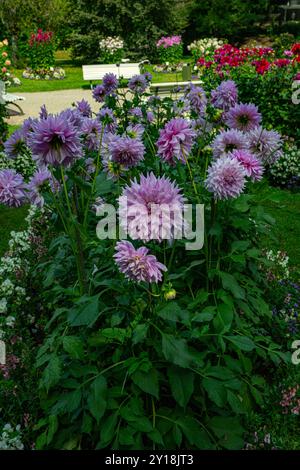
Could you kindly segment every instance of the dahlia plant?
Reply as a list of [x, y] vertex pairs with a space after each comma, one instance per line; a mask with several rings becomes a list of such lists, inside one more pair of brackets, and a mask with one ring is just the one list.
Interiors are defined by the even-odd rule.
[[[28, 202], [50, 212], [49, 224], [52, 240], [46, 256], [36, 264], [31, 279], [41, 286], [40, 296], [49, 313], [49, 321], [36, 359], [42, 415], [37, 427], [37, 448], [67, 448], [166, 449], [171, 448], [238, 449], [244, 446], [243, 417], [261, 405], [267, 370], [272, 374], [279, 363], [287, 361], [287, 355], [274, 338], [271, 311], [264, 298], [265, 279], [261, 267], [267, 261], [258, 248], [259, 234], [265, 232], [269, 219], [251, 193], [265, 170], [282, 154], [281, 135], [263, 127], [263, 119], [257, 106], [239, 101], [239, 89], [233, 81], [223, 83], [211, 93], [191, 84], [178, 97], [175, 90], [172, 99], [149, 95], [146, 91], [150, 75], [134, 76], [127, 90], [117, 89], [117, 77], [107, 76], [92, 94], [102, 107], [96, 117], [92, 117], [89, 105], [83, 101], [57, 115], [50, 115], [43, 106], [39, 119], [27, 121], [21, 130], [22, 139], [13, 135], [6, 144], [8, 158], [14, 159], [16, 152], [30, 151], [38, 168], [29, 182], [12, 169], [0, 170], [0, 202], [13, 207]], [[204, 241], [193, 245], [190, 237], [193, 224], [185, 215], [189, 210]]]
[[37, 32], [32, 32], [29, 39], [28, 44], [28, 54], [30, 70], [33, 72], [39, 73], [42, 70], [47, 70], [49, 71], [52, 66], [53, 68], [55, 63], [54, 54], [56, 45], [54, 35], [52, 31], [44, 31], [39, 28]]

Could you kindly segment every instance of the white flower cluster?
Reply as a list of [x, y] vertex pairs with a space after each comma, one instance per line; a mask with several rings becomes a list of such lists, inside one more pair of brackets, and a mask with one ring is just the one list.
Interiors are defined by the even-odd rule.
[[273, 250], [270, 250], [265, 253], [267, 259], [272, 262], [275, 263], [276, 267], [280, 270], [280, 277], [283, 279], [289, 279], [290, 274], [289, 267], [289, 256], [285, 253], [281, 251], [275, 252], [275, 254]]
[[293, 147], [288, 151], [283, 154], [278, 160], [274, 162], [270, 168], [270, 174], [273, 181], [280, 186], [293, 185], [293, 183], [300, 185], [300, 151], [297, 147]]
[[11, 238], [9, 242], [9, 252], [0, 259], [0, 326], [13, 327], [16, 319], [11, 315], [5, 316], [9, 311], [10, 306], [20, 304], [26, 295], [26, 290], [20, 285], [18, 285], [18, 280], [16, 274], [21, 269], [26, 272], [30, 266], [24, 255], [31, 249], [30, 237], [32, 233], [32, 222], [39, 210], [36, 206], [31, 206], [26, 219], [28, 226], [27, 230], [19, 232], [11, 231]]
[[10, 423], [3, 425], [2, 432], [0, 430], [0, 450], [23, 450], [24, 446], [21, 439], [22, 438], [21, 429], [20, 425], [17, 425], [14, 429]]
[[124, 48], [124, 41], [119, 37], [113, 37], [109, 36], [107, 37], [102, 39], [99, 43], [100, 49], [108, 52], [112, 54], [119, 50]]
[[188, 50], [194, 54], [195, 55], [203, 56], [204, 55], [208, 55], [210, 54], [223, 45], [224, 43], [223, 41], [216, 38], [205, 38], [203, 39], [197, 40], [193, 42], [188, 46]]
[[8, 168], [15, 169], [17, 173], [19, 173], [26, 179], [30, 178], [36, 170], [36, 165], [32, 158], [32, 157], [29, 153], [23, 152], [14, 159], [7, 158], [4, 153], [0, 152], [0, 170]]

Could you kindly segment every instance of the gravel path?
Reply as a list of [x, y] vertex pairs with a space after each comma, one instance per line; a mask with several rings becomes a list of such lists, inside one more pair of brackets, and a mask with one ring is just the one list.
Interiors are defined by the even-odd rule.
[[91, 90], [75, 89], [64, 90], [45, 92], [23, 93], [19, 92], [14, 94], [24, 97], [25, 101], [16, 102], [20, 105], [24, 112], [24, 116], [13, 116], [8, 119], [8, 123], [11, 125], [21, 125], [23, 121], [29, 117], [38, 117], [40, 108], [44, 103], [46, 106], [48, 111], [52, 113], [57, 113], [72, 105], [71, 104], [84, 98], [88, 101], [95, 112], [99, 110], [99, 104], [93, 100]]

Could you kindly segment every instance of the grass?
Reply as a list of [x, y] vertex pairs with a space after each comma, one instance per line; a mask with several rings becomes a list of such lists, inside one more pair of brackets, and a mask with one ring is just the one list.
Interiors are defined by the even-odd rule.
[[0, 204], [0, 258], [7, 251], [8, 247], [8, 243], [10, 236], [11, 231], [23, 231], [26, 227], [25, 219], [28, 210], [28, 206], [24, 206], [19, 208], [9, 208]]
[[300, 193], [293, 193], [285, 189], [273, 188], [265, 181], [257, 185], [255, 190], [256, 196], [265, 209], [275, 220], [275, 224], [272, 228], [270, 233], [266, 233], [262, 240], [262, 244], [267, 248], [276, 251], [285, 251], [288, 255], [290, 259], [290, 265], [300, 272], [300, 246], [299, 242], [300, 236]]

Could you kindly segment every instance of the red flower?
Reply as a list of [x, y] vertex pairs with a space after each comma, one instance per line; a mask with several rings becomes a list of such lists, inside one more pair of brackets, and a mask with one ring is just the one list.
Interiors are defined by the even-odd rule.
[[297, 43], [293, 45], [291, 49], [291, 51], [292, 51], [294, 55], [300, 55], [300, 43]]

